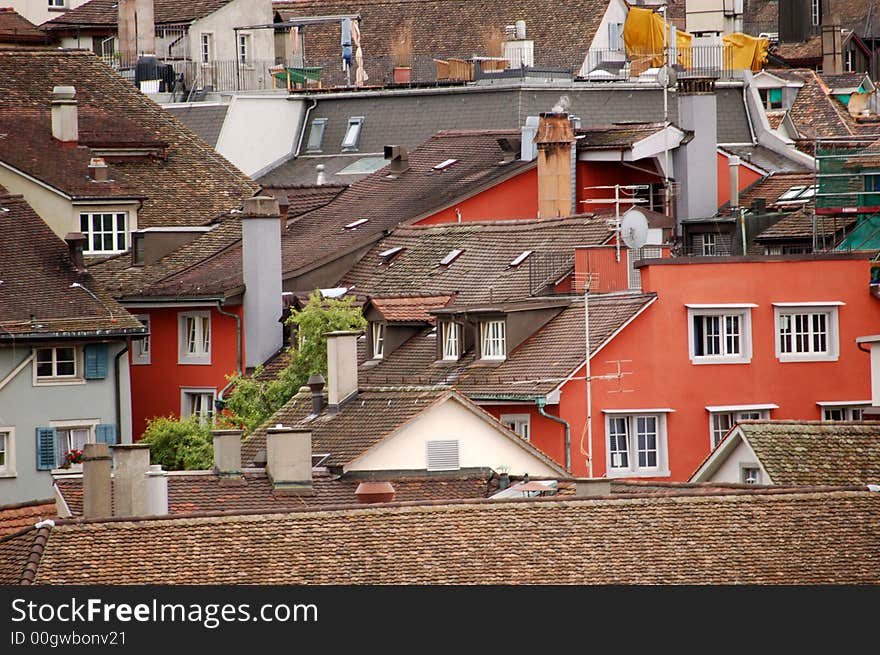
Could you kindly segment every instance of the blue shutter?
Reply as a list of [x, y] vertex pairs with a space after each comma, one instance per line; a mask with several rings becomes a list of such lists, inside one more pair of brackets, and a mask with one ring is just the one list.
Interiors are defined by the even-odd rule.
[[105, 443], [111, 445], [117, 444], [116, 426], [112, 424], [100, 424], [96, 426], [96, 441], [99, 443]]
[[38, 427], [36, 430], [36, 458], [37, 470], [50, 470], [56, 467], [56, 429], [51, 427]]
[[87, 344], [84, 349], [85, 355], [85, 379], [106, 379], [108, 370], [108, 356], [106, 344]]

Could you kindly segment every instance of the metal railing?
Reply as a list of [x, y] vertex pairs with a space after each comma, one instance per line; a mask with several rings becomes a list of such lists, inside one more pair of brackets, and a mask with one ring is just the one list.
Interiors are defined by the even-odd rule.
[[[624, 49], [591, 49], [587, 54], [581, 73], [581, 77], [595, 81], [610, 80], [636, 80], [649, 69], [661, 67], [665, 60], [663, 51], [648, 51], [636, 54], [628, 54]], [[734, 52], [732, 47], [722, 45], [696, 46], [680, 47], [669, 51], [668, 57], [678, 77], [709, 77], [728, 80], [734, 76]]]
[[[170, 66], [173, 70], [173, 82], [164, 80], [160, 74], [161, 91], [187, 94], [194, 89], [210, 89], [214, 91], [234, 91], [267, 90], [277, 87], [286, 88], [286, 84], [273, 78], [272, 69], [277, 65], [275, 60], [255, 60], [243, 62], [232, 60], [217, 60], [206, 62], [200, 62], [187, 59], [166, 59], [158, 58], [159, 66]], [[126, 78], [135, 81], [137, 60], [133, 61], [119, 53], [101, 58]]]

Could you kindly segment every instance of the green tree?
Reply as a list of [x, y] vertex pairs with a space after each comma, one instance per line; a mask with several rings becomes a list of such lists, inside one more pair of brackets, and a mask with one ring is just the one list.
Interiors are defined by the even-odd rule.
[[259, 380], [263, 368], [259, 366], [252, 376], [232, 376], [228, 378], [236, 384], [226, 400], [227, 419], [250, 433], [282, 406], [305, 384], [312, 373], [319, 372], [326, 376], [327, 348], [325, 333], [342, 330], [362, 330], [367, 326], [360, 307], [356, 305], [354, 297], [344, 297], [339, 299], [325, 298], [316, 288], [302, 310], [294, 310], [286, 323], [291, 326], [291, 346], [288, 351], [289, 364], [275, 379], [267, 381]]
[[139, 443], [150, 445], [151, 463], [162, 465], [165, 470], [204, 470], [213, 467], [213, 442], [210, 423], [200, 421], [198, 416], [192, 416], [186, 419], [178, 419], [172, 416], [149, 418], [146, 431]]

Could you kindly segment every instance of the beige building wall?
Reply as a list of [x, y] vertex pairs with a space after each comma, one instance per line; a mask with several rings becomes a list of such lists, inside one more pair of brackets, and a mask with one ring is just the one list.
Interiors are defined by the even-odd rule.
[[741, 483], [741, 467], [746, 466], [751, 468], [758, 466], [761, 470], [761, 484], [769, 484], [772, 482], [769, 477], [760, 465], [757, 457], [752, 449], [745, 441], [739, 440], [738, 444], [730, 455], [722, 462], [720, 466], [706, 481], [716, 482], [737, 483]]
[[[233, 28], [240, 26], [267, 24], [274, 22], [271, 0], [236, 0], [196, 22], [190, 28], [190, 52], [193, 60], [199, 61], [201, 54], [201, 33], [209, 33], [213, 34], [213, 60], [234, 62], [237, 56], [237, 45]], [[274, 61], [274, 32], [271, 28], [262, 30], [244, 31], [240, 33], [251, 35], [252, 54], [250, 58], [255, 61]]]
[[428, 440], [458, 440], [460, 468], [488, 467], [497, 470], [502, 466], [507, 466], [511, 475], [522, 475], [526, 473], [534, 477], [556, 477], [559, 473], [510, 439], [491, 424], [455, 400], [451, 399], [423, 413], [397, 433], [379, 444], [346, 467], [346, 471], [403, 470], [426, 470], [426, 452]]

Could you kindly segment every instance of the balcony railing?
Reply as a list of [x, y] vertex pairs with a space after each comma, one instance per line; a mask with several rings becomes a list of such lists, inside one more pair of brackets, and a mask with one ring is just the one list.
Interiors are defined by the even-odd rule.
[[[609, 80], [627, 80], [644, 79], [643, 75], [650, 69], [661, 67], [666, 59], [662, 50], [655, 52], [646, 52], [636, 55], [629, 55], [622, 49], [592, 49], [588, 52], [581, 74], [583, 78], [596, 81]], [[669, 51], [668, 58], [678, 77], [708, 77], [726, 79], [733, 77], [734, 71], [734, 52], [730, 46], [716, 45], [680, 47]]]

